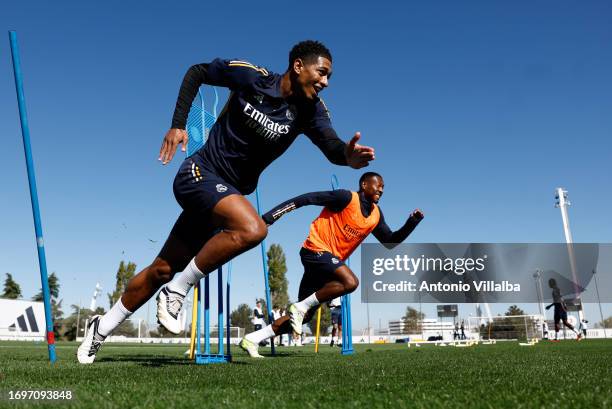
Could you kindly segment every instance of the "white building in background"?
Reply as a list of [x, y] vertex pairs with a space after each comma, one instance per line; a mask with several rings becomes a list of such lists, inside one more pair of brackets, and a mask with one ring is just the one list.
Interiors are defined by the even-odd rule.
[[15, 340], [44, 341], [45, 337], [45, 321], [44, 306], [43, 302], [37, 302], [26, 300], [20, 300], [4, 299], [0, 298], [0, 340]]
[[[421, 321], [422, 331], [422, 337], [426, 339], [431, 336], [442, 336], [446, 339], [450, 336], [451, 340], [454, 328], [454, 324], [452, 320], [444, 321], [440, 321], [436, 319], [424, 319]], [[393, 320], [389, 322], [389, 335], [421, 335], [419, 334], [411, 334], [411, 332], [407, 330], [404, 320]]]

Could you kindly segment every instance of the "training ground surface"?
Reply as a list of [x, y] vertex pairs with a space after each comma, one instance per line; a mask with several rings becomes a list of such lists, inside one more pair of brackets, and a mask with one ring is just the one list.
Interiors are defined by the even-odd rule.
[[76, 343], [61, 343], [57, 346], [58, 362], [52, 367], [46, 360], [46, 345], [28, 343], [0, 342], [0, 408], [29, 408], [33, 403], [7, 401], [9, 390], [71, 390], [76, 398], [70, 402], [54, 403], [53, 407], [109, 408], [114, 407], [145, 408], [286, 408], [480, 408], [603, 408], [612, 406], [612, 340], [587, 340], [583, 341], [542, 342], [532, 347], [520, 347], [516, 341], [465, 348], [427, 346], [407, 348], [406, 344], [388, 345], [356, 345], [356, 354], [348, 357], [339, 355], [338, 349], [323, 345], [321, 354], [315, 355], [312, 346], [297, 348], [280, 347], [277, 358], [253, 360], [240, 351], [232, 364], [197, 366], [182, 358], [186, 346], [104, 345], [93, 365], [83, 366], [76, 363]]

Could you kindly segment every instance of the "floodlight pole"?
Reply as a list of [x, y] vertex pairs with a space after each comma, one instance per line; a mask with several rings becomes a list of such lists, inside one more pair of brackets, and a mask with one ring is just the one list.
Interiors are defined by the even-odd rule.
[[79, 334], [79, 329], [80, 311], [82, 303], [80, 299], [79, 302], [77, 310], [76, 330], [76, 332], [75, 341]]
[[90, 302], [90, 310], [93, 312], [96, 308], [97, 303], [97, 299], [101, 294], [102, 287], [101, 287], [100, 283], [96, 283], [95, 289]]
[[582, 303], [580, 300], [580, 291], [578, 287], [575, 256], [573, 245], [573, 240], [569, 224], [569, 219], [567, 209], [571, 204], [568, 198], [568, 191], [560, 187], [555, 190], [556, 195], [555, 197], [556, 201], [555, 206], [559, 208], [561, 212], [563, 227], [569, 255], [570, 265], [576, 295], [576, 300], [579, 301], [578, 313], [580, 324], [584, 319], [584, 314], [582, 308]]
[[43, 297], [45, 313], [46, 331], [46, 338], [48, 346], [49, 361], [53, 364], [56, 360], [55, 344], [49, 286], [43, 237], [35, 174], [30, 142], [29, 124], [28, 124], [24, 90], [19, 51], [17, 40], [17, 33], [14, 31], [9, 31], [9, 35], [14, 74], [18, 103], [24, 148], [30, 192], [32, 210], [34, 219], [35, 230]]
[[[484, 314], [486, 314], [487, 320], [488, 323], [492, 322], [492, 316], [489, 304], [488, 302], [481, 303], [483, 307], [484, 306], [485, 310]], [[479, 317], [484, 317], [480, 303], [476, 303], [476, 315]], [[480, 323], [478, 324], [482, 324], [484, 322], [484, 318], [482, 318]]]
[[368, 339], [368, 344], [371, 344], [371, 326], [370, 319], [369, 300], [369, 294], [368, 287], [366, 284], [365, 288], [366, 294], [366, 311], [367, 319]]
[[593, 270], [592, 272], [595, 283], [595, 286], [598, 300], [598, 304], [600, 312], [600, 315], [604, 333], [604, 338], [607, 338], [607, 334], [605, 325], [604, 320], [603, 312], [602, 310], [600, 296], [598, 288], [598, 284], [597, 279], [596, 270]]
[[545, 308], [543, 292], [541, 278], [542, 270], [538, 269], [537, 269], [533, 276], [535, 280], [536, 284], [537, 293], [538, 299], [538, 304], [540, 313], [544, 318], [545, 321], [546, 319], [546, 310]]

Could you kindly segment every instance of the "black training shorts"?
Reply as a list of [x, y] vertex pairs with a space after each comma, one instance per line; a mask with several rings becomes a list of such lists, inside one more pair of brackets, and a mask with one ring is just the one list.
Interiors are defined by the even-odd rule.
[[554, 308], [554, 321], [555, 323], [559, 323], [561, 321], [567, 321], [568, 316], [567, 315], [567, 311], [562, 308], [561, 304], [555, 303]]
[[335, 270], [344, 265], [344, 262], [338, 257], [328, 252], [316, 252], [303, 248], [300, 251], [301, 260], [304, 267], [304, 274], [300, 283], [298, 300], [302, 300], [309, 296], [323, 287], [328, 282], [334, 280], [334, 274]]
[[192, 156], [186, 159], [182, 164], [174, 180], [173, 188], [175, 197], [180, 206], [186, 211], [199, 213], [205, 216], [209, 216], [212, 210], [221, 199], [232, 194], [241, 194], [236, 188], [211, 171], [207, 169]]

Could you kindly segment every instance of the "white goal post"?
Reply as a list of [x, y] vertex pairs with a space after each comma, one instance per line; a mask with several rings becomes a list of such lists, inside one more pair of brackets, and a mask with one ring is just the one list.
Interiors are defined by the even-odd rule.
[[537, 314], [531, 315], [516, 315], [504, 316], [482, 317], [469, 317], [469, 322], [468, 331], [472, 337], [481, 341], [511, 340], [524, 341], [530, 341], [542, 339], [546, 330], [546, 324], [544, 316]]

